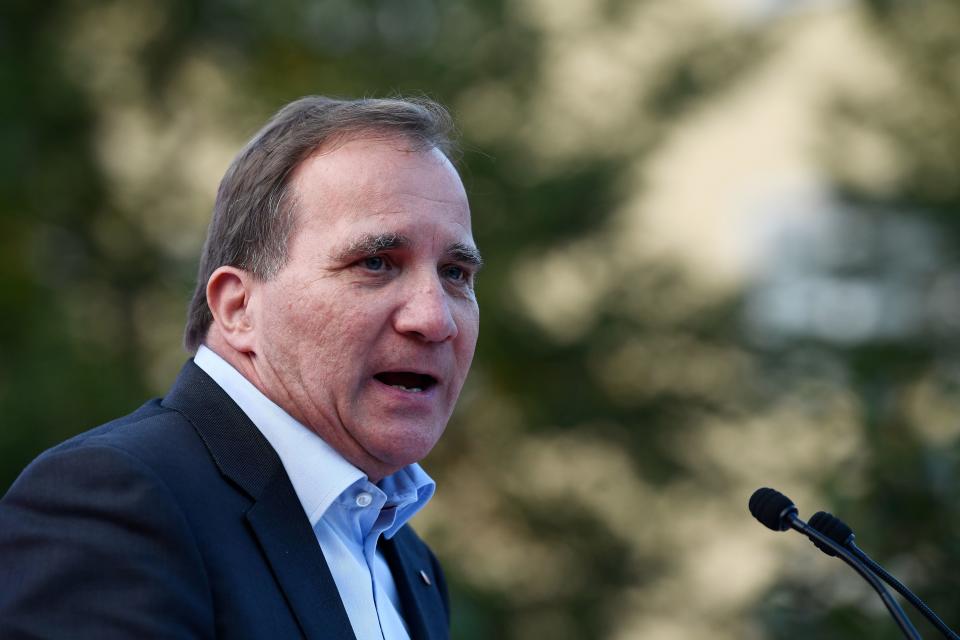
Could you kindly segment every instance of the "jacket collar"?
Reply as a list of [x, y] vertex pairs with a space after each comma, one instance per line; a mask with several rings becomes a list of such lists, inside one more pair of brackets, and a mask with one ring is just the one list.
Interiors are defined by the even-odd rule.
[[179, 412], [189, 420], [206, 446], [221, 473], [254, 500], [246, 517], [306, 637], [356, 640], [334, 581], [308, 521], [277, 455], [256, 427], [220, 387], [190, 360], [185, 364], [172, 389], [163, 401], [163, 405]]
[[[162, 404], [180, 413], [190, 421], [222, 474], [253, 500], [246, 517], [306, 637], [339, 640], [356, 640], [331, 573], [308, 520], [279, 458], [264, 436], [229, 396], [201, 369], [190, 360], [186, 363]], [[426, 549], [409, 527], [403, 527], [393, 539], [382, 541], [382, 547], [395, 581], [413, 640], [441, 640], [448, 637], [449, 617], [442, 575]], [[443, 611], [447, 619], [429, 613]]]
[[447, 640], [449, 636], [449, 605], [444, 577], [435, 559], [409, 526], [405, 526], [390, 540], [381, 540], [380, 547], [393, 575], [411, 638], [419, 640]]

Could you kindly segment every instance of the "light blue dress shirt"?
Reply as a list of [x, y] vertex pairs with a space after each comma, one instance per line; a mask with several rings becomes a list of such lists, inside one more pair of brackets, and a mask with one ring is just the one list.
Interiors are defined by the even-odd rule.
[[409, 634], [400, 612], [400, 604], [394, 581], [386, 562], [376, 548], [379, 536], [390, 538], [434, 495], [435, 483], [418, 464], [412, 464], [373, 485], [365, 474], [348, 462], [323, 440], [262, 394], [255, 386], [212, 350], [201, 345], [194, 360], [237, 404], [263, 434], [279, 456], [312, 527], [340, 594], [357, 640], [409, 640]]

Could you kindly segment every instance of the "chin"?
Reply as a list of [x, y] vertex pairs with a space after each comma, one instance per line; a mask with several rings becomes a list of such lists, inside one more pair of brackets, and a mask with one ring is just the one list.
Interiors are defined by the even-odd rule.
[[419, 429], [397, 428], [390, 428], [379, 434], [376, 442], [371, 442], [367, 451], [385, 464], [398, 470], [408, 465], [422, 460], [434, 447], [442, 433], [442, 429], [424, 429], [421, 425]]

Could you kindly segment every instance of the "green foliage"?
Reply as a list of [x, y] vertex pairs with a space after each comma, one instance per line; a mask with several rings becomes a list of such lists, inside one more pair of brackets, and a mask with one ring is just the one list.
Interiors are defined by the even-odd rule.
[[[907, 581], [955, 630], [958, 626], [956, 577], [960, 564], [957, 548], [960, 519], [955, 493], [960, 476], [956, 438], [931, 436], [930, 427], [938, 418], [956, 423], [956, 413], [936, 417], [939, 402], [952, 403], [956, 395], [957, 338], [951, 314], [946, 327], [929, 324], [927, 330], [888, 340], [869, 341], [852, 348], [830, 350], [847, 373], [849, 384], [863, 408], [864, 449], [849, 465], [818, 477], [835, 510], [858, 532], [857, 543]], [[831, 142], [824, 152], [824, 164], [832, 170], [838, 196], [848, 207], [865, 215], [875, 229], [894, 215], [907, 215], [929, 229], [940, 244], [932, 258], [930, 281], [955, 279], [960, 236], [960, 192], [957, 187], [960, 86], [957, 73], [960, 47], [953, 35], [960, 26], [960, 10], [953, 2], [867, 2], [862, 3], [862, 19], [883, 56], [884, 66], [896, 75], [898, 84], [868, 93], [839, 93], [824, 116]], [[783, 585], [781, 593], [770, 593], [762, 608], [774, 637], [794, 637], [805, 633], [820, 637], [900, 637], [886, 615], [866, 615], [861, 607], [831, 608], [832, 603], [801, 584]], [[879, 149], [895, 158], [883, 181], [864, 180], [859, 167], [865, 159], [848, 142], [869, 137]], [[882, 278], [898, 269], [876, 255], [859, 263], [864, 276]], [[911, 611], [921, 633], [935, 631]], [[918, 249], [904, 244], [904, 252]]]

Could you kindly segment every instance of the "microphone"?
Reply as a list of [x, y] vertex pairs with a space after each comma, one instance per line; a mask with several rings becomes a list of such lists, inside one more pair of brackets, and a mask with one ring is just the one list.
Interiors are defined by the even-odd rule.
[[876, 576], [846, 548], [812, 527], [799, 518], [797, 508], [791, 500], [784, 495], [771, 488], [761, 488], [754, 492], [749, 501], [749, 509], [752, 515], [765, 526], [775, 531], [785, 531], [791, 528], [822, 544], [830, 549], [865, 579], [878, 594], [904, 635], [911, 640], [923, 640], [899, 605]]
[[[872, 571], [899, 593], [925, 617], [947, 638], [951, 640], [960, 640], [960, 636], [954, 632], [917, 596], [858, 547], [854, 542], [855, 536], [851, 528], [841, 520], [830, 513], [819, 511], [810, 518], [809, 525], [813, 528], [847, 549]], [[812, 540], [813, 544], [829, 556], [837, 555], [830, 548], [822, 545], [816, 540]]]

